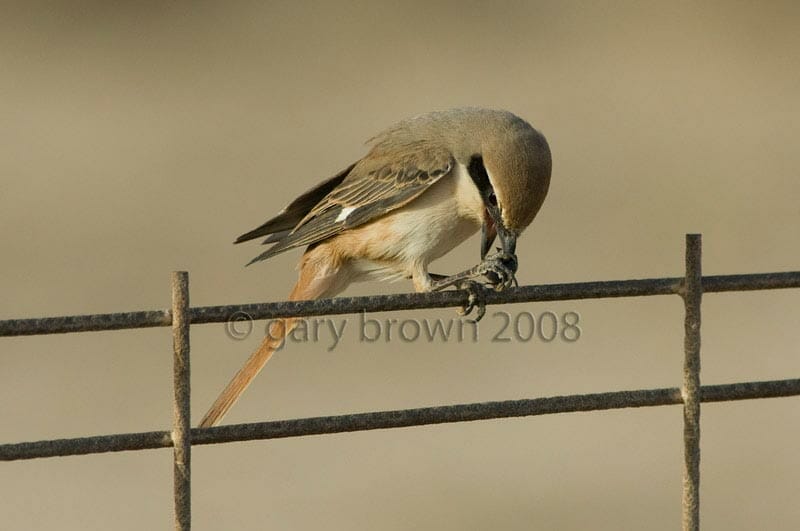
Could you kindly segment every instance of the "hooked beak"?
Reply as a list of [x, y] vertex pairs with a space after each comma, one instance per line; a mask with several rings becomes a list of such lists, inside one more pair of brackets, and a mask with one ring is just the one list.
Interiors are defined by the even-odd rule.
[[484, 222], [482, 226], [481, 253], [481, 259], [484, 260], [496, 237], [499, 237], [502, 249], [506, 253], [510, 255], [515, 255], [516, 243], [516, 234], [506, 228], [503, 223], [499, 208], [492, 206], [488, 206], [485, 211], [484, 218]]
[[480, 249], [481, 260], [485, 259], [486, 256], [497, 235], [497, 232], [493, 220], [486, 214], [482, 225], [481, 236], [481, 251]]

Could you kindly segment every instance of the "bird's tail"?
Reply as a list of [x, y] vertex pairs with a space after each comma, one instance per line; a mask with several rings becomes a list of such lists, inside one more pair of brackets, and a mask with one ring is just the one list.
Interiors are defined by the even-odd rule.
[[273, 355], [282, 345], [286, 337], [297, 324], [297, 318], [288, 318], [272, 322], [267, 335], [259, 347], [250, 357], [225, 388], [199, 423], [200, 428], [212, 427], [218, 424]]
[[[198, 425], [201, 429], [217, 425], [277, 350], [281, 348], [287, 336], [299, 323], [299, 318], [286, 318], [272, 322], [267, 335], [260, 346], [250, 357], [218, 397]], [[300, 277], [289, 296], [289, 300], [310, 300], [334, 295], [335, 275], [328, 271], [321, 272], [306, 256], [300, 269]]]

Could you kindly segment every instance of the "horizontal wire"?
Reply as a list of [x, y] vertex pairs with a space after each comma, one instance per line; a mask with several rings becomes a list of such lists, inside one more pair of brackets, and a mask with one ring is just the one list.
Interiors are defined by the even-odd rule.
[[[549, 414], [682, 404], [683, 400], [679, 387], [655, 389], [624, 391], [431, 407], [241, 424], [191, 430], [191, 444], [197, 445], [351, 432], [505, 418], [545, 415]], [[151, 449], [171, 447], [173, 443], [170, 431], [145, 432], [17, 443], [0, 445], [0, 461], [7, 461], [62, 456]], [[714, 402], [795, 396], [800, 395], [800, 379], [789, 379], [704, 386], [700, 389], [702, 402]]]
[[[341, 297], [308, 301], [288, 301], [189, 308], [190, 324], [201, 324], [228, 322], [243, 315], [250, 319], [271, 319], [281, 317], [302, 317], [388, 311], [456, 307], [466, 305], [470, 293], [463, 291], [443, 291], [441, 292], [396, 294], [354, 297]], [[532, 302], [646, 296], [677, 294], [682, 290], [683, 278], [642, 279], [524, 286], [498, 292], [486, 290], [486, 304], [502, 304]], [[127, 329], [170, 326], [172, 321], [171, 309], [102, 314], [4, 320], [0, 321], [0, 337]], [[736, 275], [708, 276], [702, 278], [702, 289], [704, 293], [792, 288], [800, 288], [800, 271]]]

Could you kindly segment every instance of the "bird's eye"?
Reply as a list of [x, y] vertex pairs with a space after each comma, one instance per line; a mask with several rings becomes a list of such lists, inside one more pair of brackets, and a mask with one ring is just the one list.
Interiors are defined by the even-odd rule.
[[490, 192], [489, 196], [488, 197], [488, 202], [491, 206], [495, 206], [495, 208], [498, 204], [496, 196], [494, 192]]

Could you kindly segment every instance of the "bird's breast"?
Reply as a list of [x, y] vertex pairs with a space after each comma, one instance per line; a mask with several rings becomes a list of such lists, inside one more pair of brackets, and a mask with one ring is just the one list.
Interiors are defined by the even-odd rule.
[[484, 206], [476, 187], [463, 166], [457, 164], [453, 171], [437, 182], [411, 202], [369, 223], [341, 234], [336, 238], [338, 247], [345, 249], [358, 272], [368, 273], [370, 278], [389, 278], [403, 276], [421, 266], [426, 268], [429, 263], [447, 253], [477, 231], [483, 219]]

